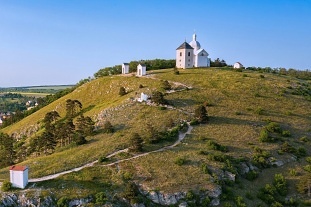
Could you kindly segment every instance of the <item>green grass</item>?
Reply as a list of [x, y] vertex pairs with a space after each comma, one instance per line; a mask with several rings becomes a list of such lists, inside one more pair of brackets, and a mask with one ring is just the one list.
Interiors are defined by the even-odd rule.
[[[117, 189], [123, 185], [121, 173], [129, 173], [133, 175], [133, 180], [150, 189], [168, 192], [176, 192], [192, 190], [196, 191], [209, 189], [215, 187], [210, 174], [204, 172], [201, 167], [205, 163], [211, 171], [217, 171], [225, 166], [224, 162], [211, 161], [208, 156], [200, 153], [201, 150], [209, 154], [221, 153], [209, 148], [207, 141], [211, 140], [229, 149], [223, 154], [236, 160], [242, 159], [250, 160], [254, 152], [254, 147], [258, 147], [268, 152], [276, 159], [285, 160], [289, 158], [289, 154], [278, 154], [281, 144], [286, 141], [296, 148], [305, 147], [309, 157], [311, 153], [311, 147], [309, 142], [299, 141], [302, 136], [310, 139], [311, 111], [311, 102], [301, 95], [293, 95], [288, 87], [301, 82], [311, 85], [310, 81], [303, 81], [293, 78], [271, 74], [264, 74], [265, 78], [260, 78], [259, 73], [251, 71], [245, 71], [241, 73], [215, 68], [207, 69], [195, 69], [179, 70], [180, 75], [174, 75], [173, 69], [150, 71], [155, 79], [118, 76], [106, 77], [94, 80], [76, 89], [73, 93], [69, 94], [14, 125], [3, 130], [7, 133], [11, 133], [39, 123], [45, 114], [52, 110], [56, 110], [63, 116], [65, 112], [65, 99], [79, 99], [84, 107], [90, 109], [84, 114], [95, 118], [102, 110], [107, 110], [106, 120], [110, 121], [117, 129], [114, 134], [99, 134], [89, 138], [88, 144], [81, 146], [64, 149], [60, 149], [53, 155], [31, 158], [22, 163], [30, 166], [30, 178], [42, 176], [79, 166], [120, 149], [127, 147], [129, 138], [132, 133], [137, 132], [143, 137], [146, 132], [145, 126], [148, 122], [159, 131], [166, 130], [172, 118], [176, 124], [183, 120], [192, 120], [195, 107], [200, 104], [208, 103], [207, 109], [209, 118], [208, 124], [194, 126], [192, 133], [186, 137], [182, 144], [171, 150], [155, 153], [119, 164], [119, 173], [112, 167], [93, 167], [49, 181], [40, 183], [42, 187], [60, 191], [59, 195], [71, 195], [76, 189], [80, 189], [78, 196], [82, 197], [100, 190], [106, 186], [113, 186]], [[257, 199], [256, 194], [259, 188], [270, 182], [273, 174], [283, 171], [290, 184], [290, 195], [296, 194], [295, 185], [300, 175], [304, 173], [302, 166], [306, 164], [295, 162], [285, 165], [281, 168], [264, 169], [253, 182], [242, 179], [235, 186], [236, 195], [246, 195], [251, 187], [253, 193], [252, 200], [245, 198], [244, 200], [248, 206], [255, 206], [262, 202]], [[169, 94], [164, 97], [178, 110], [162, 110], [158, 107], [131, 102], [131, 98], [138, 97], [141, 92], [149, 94], [154, 90], [161, 90], [161, 83], [160, 79], [171, 81], [173, 88], [178, 86], [172, 82], [180, 82], [192, 87], [192, 89]], [[276, 143], [263, 143], [259, 141], [259, 132], [270, 121], [278, 123], [282, 129], [290, 131], [292, 137], [281, 137]], [[145, 151], [157, 149], [171, 143], [163, 142], [159, 144], [143, 146]], [[7, 168], [0, 170], [0, 179], [8, 178], [8, 172]], [[125, 87], [129, 93], [124, 96], [118, 96], [120, 86]], [[186, 162], [180, 165], [175, 164], [177, 157], [183, 158]], [[293, 176], [288, 172], [294, 168], [297, 172], [298, 176]], [[129, 154], [115, 156], [112, 160], [121, 159]], [[61, 187], [63, 182], [66, 186], [63, 191]], [[145, 88], [138, 88], [141, 83]], [[96, 182], [102, 183], [96, 187]]]

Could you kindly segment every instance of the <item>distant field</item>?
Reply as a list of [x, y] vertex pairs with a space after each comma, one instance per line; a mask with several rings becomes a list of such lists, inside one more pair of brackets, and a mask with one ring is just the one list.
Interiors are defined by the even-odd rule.
[[23, 89], [36, 90], [61, 90], [73, 87], [73, 85], [54, 85], [50, 86], [36, 86], [22, 87]]

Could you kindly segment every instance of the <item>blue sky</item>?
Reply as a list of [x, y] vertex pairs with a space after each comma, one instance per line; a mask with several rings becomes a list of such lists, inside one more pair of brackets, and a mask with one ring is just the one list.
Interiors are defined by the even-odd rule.
[[0, 87], [61, 84], [73, 84], [84, 78], [91, 76], [101, 68], [135, 60], [160, 58], [167, 59], [175, 59], [175, 49], [185, 40], [190, 41], [195, 30], [197, 39], [213, 60], [218, 57], [225, 60], [229, 64], [239, 61], [246, 66], [261, 66], [280, 67], [302, 69], [311, 69], [311, 0], [237, 0], [233, 1], [223, 0], [95, 0], [0, 0]]

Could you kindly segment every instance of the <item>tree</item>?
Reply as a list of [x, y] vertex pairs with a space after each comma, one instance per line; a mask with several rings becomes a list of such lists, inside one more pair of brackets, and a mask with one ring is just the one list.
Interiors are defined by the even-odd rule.
[[103, 131], [106, 133], [113, 133], [114, 132], [114, 128], [110, 121], [106, 121], [104, 122]]
[[171, 90], [172, 87], [170, 83], [166, 80], [162, 82], [162, 88], [165, 90]]
[[0, 158], [1, 156], [0, 162], [0, 166], [3, 167], [13, 164], [15, 159], [16, 153], [14, 149], [14, 139], [8, 135], [0, 132]]
[[167, 101], [164, 99], [164, 97], [163, 93], [159, 92], [160, 91], [157, 91], [153, 92], [151, 97], [151, 101], [157, 104], [166, 104]]
[[136, 152], [141, 152], [142, 150], [143, 144], [142, 146], [143, 140], [138, 133], [134, 133], [134, 135], [133, 133], [130, 139], [130, 150]]
[[78, 112], [78, 111], [82, 109], [82, 103], [80, 101], [76, 100], [73, 100], [70, 99], [66, 100], [66, 117], [69, 118], [73, 118]]
[[151, 124], [147, 123], [146, 126], [146, 135], [147, 133], [146, 142], [149, 143], [156, 143], [160, 140], [160, 136], [159, 133]]
[[77, 126], [77, 132], [84, 136], [89, 136], [93, 134], [94, 132], [94, 125], [95, 123], [89, 116], [85, 117], [82, 115], [80, 115], [77, 119], [76, 128]]
[[202, 105], [199, 105], [195, 110], [195, 118], [201, 123], [206, 123], [208, 120], [208, 116], [206, 108]]
[[124, 87], [120, 87], [119, 91], [119, 95], [122, 96], [127, 94], [126, 89]]
[[60, 116], [57, 111], [50, 111], [52, 112], [48, 112], [45, 116], [43, 122], [44, 122], [46, 131], [51, 132], [54, 130], [53, 127], [52, 123], [53, 124], [54, 124]]

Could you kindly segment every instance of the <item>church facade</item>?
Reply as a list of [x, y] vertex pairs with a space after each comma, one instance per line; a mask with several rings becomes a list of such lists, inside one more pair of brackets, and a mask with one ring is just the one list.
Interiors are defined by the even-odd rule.
[[196, 34], [193, 34], [193, 38], [191, 42], [187, 43], [186, 41], [179, 46], [176, 50], [176, 68], [183, 68], [204, 67], [210, 67], [210, 62], [209, 55], [203, 48], [202, 49], [200, 44], [196, 39]]

